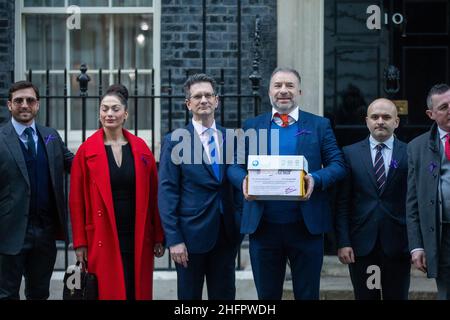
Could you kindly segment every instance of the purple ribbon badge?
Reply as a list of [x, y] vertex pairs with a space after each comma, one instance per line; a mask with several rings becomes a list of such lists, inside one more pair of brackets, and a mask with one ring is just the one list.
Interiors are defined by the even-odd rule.
[[430, 162], [429, 167], [429, 172], [432, 173], [433, 173], [436, 168], [437, 168], [437, 164], [434, 162]]
[[57, 139], [55, 138], [57, 137], [52, 134], [51, 134], [46, 137], [45, 138], [45, 145], [47, 146], [49, 142], [52, 142], [50, 141]]
[[304, 129], [302, 129], [298, 131], [295, 135], [295, 136], [308, 135], [312, 133], [311, 131]]
[[141, 160], [142, 160], [145, 166], [149, 165], [148, 164], [148, 160], [143, 156], [141, 156]]
[[399, 167], [399, 163], [398, 160], [394, 159], [392, 159], [390, 164], [389, 167], [393, 169], [397, 169]]

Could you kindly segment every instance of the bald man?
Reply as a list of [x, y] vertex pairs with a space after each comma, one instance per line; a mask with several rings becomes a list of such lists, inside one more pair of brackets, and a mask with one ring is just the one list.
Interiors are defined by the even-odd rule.
[[352, 145], [343, 148], [348, 174], [339, 191], [335, 224], [338, 249], [338, 257], [341, 262], [349, 265], [350, 274], [356, 300], [407, 300], [410, 281], [410, 261], [408, 248], [405, 207], [407, 186], [407, 153], [406, 144], [394, 137], [394, 130], [400, 125], [396, 106], [388, 99], [377, 99], [370, 104], [367, 111], [366, 123], [370, 133], [369, 137]]

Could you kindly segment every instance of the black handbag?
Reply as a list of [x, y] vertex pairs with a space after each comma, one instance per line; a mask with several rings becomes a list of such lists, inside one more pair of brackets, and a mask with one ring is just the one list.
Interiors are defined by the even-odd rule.
[[64, 277], [63, 300], [98, 300], [98, 283], [96, 275], [87, 271], [87, 267], [84, 263], [80, 263], [78, 260], [75, 265], [69, 267], [66, 272]]

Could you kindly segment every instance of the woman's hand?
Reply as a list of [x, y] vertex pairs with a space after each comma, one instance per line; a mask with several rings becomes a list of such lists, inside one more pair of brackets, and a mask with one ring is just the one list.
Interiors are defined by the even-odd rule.
[[155, 257], [159, 257], [158, 258], [163, 256], [165, 251], [165, 247], [160, 243], [156, 243], [154, 246], [154, 253]]
[[82, 262], [87, 262], [87, 247], [79, 247], [75, 249], [76, 259], [77, 261]]

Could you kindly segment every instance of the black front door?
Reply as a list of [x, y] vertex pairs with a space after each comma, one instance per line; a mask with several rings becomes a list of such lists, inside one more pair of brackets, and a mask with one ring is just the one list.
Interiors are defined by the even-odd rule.
[[400, 69], [400, 90], [395, 98], [408, 101], [408, 115], [401, 116], [402, 124], [397, 133], [404, 140], [409, 141], [419, 134], [429, 129], [431, 121], [425, 114], [427, 93], [434, 84], [441, 83], [449, 83], [450, 72], [450, 56], [449, 52], [450, 42], [450, 4], [448, 0], [433, 0], [429, 1], [404, 0], [400, 1], [393, 1], [393, 11], [403, 13], [405, 20], [401, 28], [394, 28], [392, 52], [394, 56], [394, 64]]
[[[429, 129], [431, 122], [425, 114], [427, 93], [431, 86], [437, 83], [445, 82], [449, 84], [450, 47], [450, 0], [431, 0], [427, 1], [409, 0], [325, 0], [324, 114], [333, 124], [337, 140], [340, 146], [348, 145], [367, 137], [369, 133], [365, 123], [366, 109], [375, 98], [384, 97], [397, 100], [398, 105], [408, 106], [407, 111], [403, 108], [404, 114], [400, 115], [401, 123], [395, 134], [402, 140], [407, 142]], [[333, 233], [326, 236], [325, 250], [327, 254], [335, 254], [336, 250]], [[379, 22], [379, 28], [373, 28], [369, 22]], [[338, 195], [335, 188], [329, 192], [335, 194], [333, 202]], [[372, 11], [368, 14], [368, 8], [375, 8], [379, 13]], [[394, 72], [385, 73], [386, 69]]]
[[[401, 116], [401, 125], [395, 132], [399, 138], [407, 142], [428, 129], [431, 123], [425, 113], [426, 107], [426, 95], [432, 85], [443, 82], [449, 83], [450, 50], [450, 2], [446, 0], [421, 1], [417, 0], [325, 0], [325, 72], [324, 76], [325, 86], [324, 108], [325, 114], [333, 123], [338, 143], [343, 146], [353, 143], [367, 136], [368, 132], [365, 123], [366, 110], [371, 101], [379, 97], [386, 97], [398, 101], [407, 108]], [[398, 70], [399, 79], [386, 81], [389, 74], [385, 72], [390, 65], [390, 70]], [[368, 28], [369, 21], [379, 22], [379, 28]], [[375, 4], [379, 11], [367, 13], [368, 9]]]

